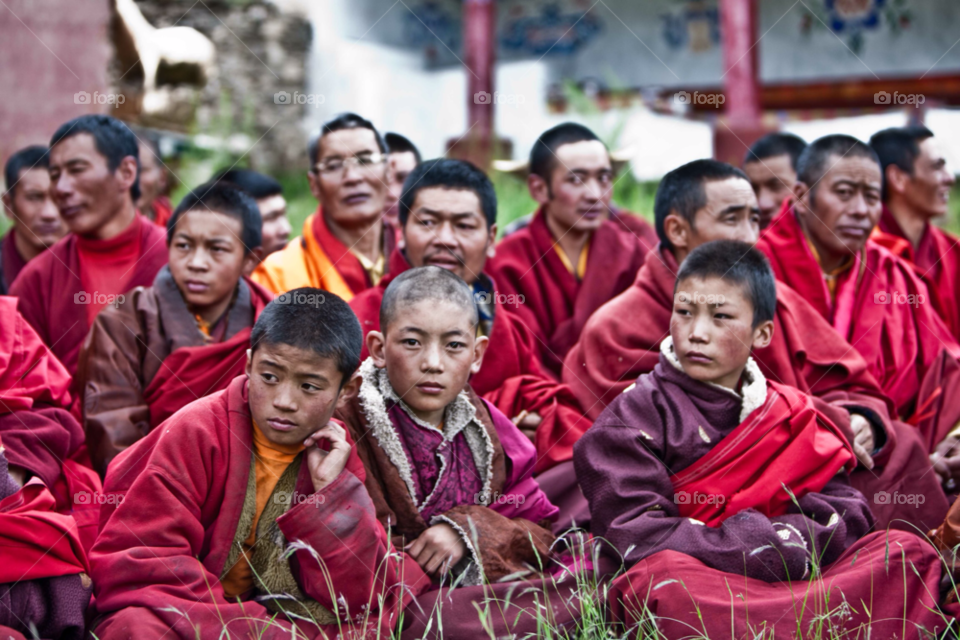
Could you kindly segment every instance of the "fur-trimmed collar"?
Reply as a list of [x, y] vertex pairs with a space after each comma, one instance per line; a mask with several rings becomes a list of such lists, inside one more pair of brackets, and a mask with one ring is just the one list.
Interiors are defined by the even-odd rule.
[[[741, 423], [755, 410], [765, 403], [767, 395], [767, 388], [766, 381], [759, 367], [753, 358], [749, 356], [743, 375], [742, 395], [729, 388], [709, 382], [704, 384], [731, 394], [742, 401], [741, 410], [739, 419]], [[675, 352], [672, 336], [667, 336], [661, 343], [660, 350], [668, 362], [678, 370], [683, 372], [682, 366]]]
[[[388, 412], [387, 401], [397, 403], [413, 422], [424, 428], [438, 430], [434, 426], [418, 418], [391, 386], [385, 369], [378, 369], [370, 357], [361, 364], [359, 372], [362, 378], [358, 399], [370, 431], [407, 486], [411, 499], [419, 512], [431, 500], [432, 494], [419, 500], [416, 494], [410, 461], [404, 451]], [[494, 451], [493, 444], [485, 428], [476, 415], [476, 409], [465, 393], [461, 392], [445, 409], [442, 433], [444, 440], [450, 441], [463, 431], [483, 485], [480, 503], [487, 506], [490, 502]], [[440, 470], [441, 478], [446, 469], [444, 463]], [[440, 486], [439, 477], [436, 486]]]

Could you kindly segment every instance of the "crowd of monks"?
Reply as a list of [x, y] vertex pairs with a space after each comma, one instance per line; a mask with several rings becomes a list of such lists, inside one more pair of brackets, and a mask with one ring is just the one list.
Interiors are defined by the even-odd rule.
[[666, 173], [656, 191], [652, 222], [611, 202], [616, 176], [608, 149], [588, 127], [566, 122], [543, 133], [531, 149], [527, 185], [538, 209], [499, 231], [495, 187], [483, 171], [460, 159], [423, 160], [413, 142], [350, 112], [328, 121], [308, 142], [309, 186], [319, 205], [292, 240], [281, 185], [269, 176], [237, 167], [220, 171], [173, 206], [157, 144], [111, 116], [86, 115], [64, 123], [44, 146], [21, 149], [6, 161], [3, 206], [13, 225], [0, 244], [0, 635], [4, 638], [202, 638], [529, 637], [575, 633], [591, 598], [620, 634], [661, 633], [665, 637], [943, 637], [958, 630], [956, 551], [960, 540], [960, 267], [957, 239], [933, 223], [946, 215], [954, 179], [935, 136], [922, 125], [882, 130], [867, 142], [835, 134], [810, 142], [773, 132], [750, 147], [740, 168], [705, 158]]

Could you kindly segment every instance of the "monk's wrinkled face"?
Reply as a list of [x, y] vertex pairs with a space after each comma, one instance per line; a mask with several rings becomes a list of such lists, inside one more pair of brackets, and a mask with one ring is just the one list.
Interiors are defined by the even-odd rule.
[[693, 225], [678, 214], [671, 213], [664, 221], [664, 231], [674, 247], [674, 252], [679, 263], [692, 250], [705, 243], [720, 239], [737, 240], [751, 244], [755, 244], [759, 238], [759, 211], [756, 197], [748, 181], [738, 177], [707, 181], [703, 186], [706, 204], [695, 212]]
[[609, 216], [610, 206], [613, 189], [614, 176], [608, 151], [603, 143], [596, 140], [566, 144], [557, 148], [555, 162], [548, 182], [543, 177], [531, 174], [528, 179], [528, 187], [533, 198], [540, 204], [545, 206], [548, 223], [555, 235], [562, 235], [569, 232], [589, 232], [598, 228]]
[[203, 209], [185, 212], [177, 221], [172, 239], [169, 245], [169, 269], [187, 305], [195, 311], [225, 302], [229, 304], [244, 269], [250, 267], [255, 259], [241, 241], [243, 229], [242, 222], [235, 217]]
[[46, 168], [21, 169], [16, 185], [9, 185], [10, 189], [2, 197], [7, 216], [12, 220], [18, 236], [37, 252], [42, 251], [56, 242], [66, 234], [67, 230], [51, 195], [49, 174]]
[[937, 140], [931, 137], [924, 140], [918, 144], [920, 153], [915, 160], [912, 175], [904, 175], [902, 191], [903, 197], [911, 210], [928, 219], [942, 216], [947, 213], [949, 195], [955, 180], [953, 173], [948, 169], [944, 152]]
[[484, 270], [486, 260], [493, 256], [497, 225], [488, 226], [477, 194], [470, 190], [448, 189], [441, 187], [422, 188], [417, 194], [403, 230], [404, 237], [401, 244], [412, 267], [437, 266], [453, 272], [471, 286]]
[[381, 152], [374, 131], [364, 128], [350, 128], [331, 132], [321, 138], [318, 145], [318, 159], [308, 176], [312, 192], [324, 208], [325, 215], [336, 225], [347, 228], [363, 227], [380, 218], [383, 212], [387, 190], [387, 168], [386, 155]]
[[80, 235], [96, 238], [103, 227], [107, 226], [125, 206], [131, 204], [130, 188], [137, 179], [137, 159], [132, 156], [125, 157], [113, 172], [109, 168], [107, 159], [97, 151], [93, 135], [86, 133], [81, 133], [62, 140], [50, 149], [49, 175], [51, 180], [51, 193], [70, 232]]
[[715, 277], [691, 277], [677, 283], [670, 323], [670, 331], [677, 356], [685, 372], [694, 379], [735, 389], [752, 350], [767, 347], [772, 337], [773, 323], [768, 321], [753, 327], [753, 307], [743, 285]]
[[400, 304], [388, 325], [380, 332], [371, 332], [367, 338], [368, 349], [377, 367], [385, 368], [392, 388], [420, 419], [436, 426], [442, 420], [444, 410], [465, 387], [471, 374], [479, 370], [488, 341], [486, 337], [476, 337], [475, 313], [451, 301], [427, 299], [414, 303]]
[[391, 153], [388, 156], [388, 170], [387, 177], [388, 187], [386, 199], [386, 207], [384, 211], [384, 219], [395, 228], [399, 228], [399, 211], [398, 204], [402, 191], [404, 183], [409, 175], [417, 166], [416, 156], [412, 151]]
[[881, 168], [873, 158], [832, 155], [826, 161], [827, 171], [813, 189], [799, 181], [796, 186], [797, 202], [796, 213], [807, 237], [817, 250], [825, 266], [861, 251], [882, 214], [881, 191]]
[[139, 181], [141, 196], [137, 202], [137, 206], [141, 211], [151, 206], [155, 199], [161, 195], [167, 186], [167, 177], [165, 169], [151, 146], [142, 142], [139, 144], [140, 176]]
[[758, 201], [761, 230], [767, 227], [779, 211], [784, 200], [792, 195], [794, 186], [797, 180], [797, 175], [788, 154], [765, 158], [759, 161], [746, 162], [743, 168], [749, 179]]
[[252, 354], [248, 351], [246, 374], [248, 378], [248, 400], [251, 416], [270, 442], [283, 445], [296, 445], [327, 424], [332, 417], [340, 401], [348, 395], [340, 390], [342, 376], [333, 358], [321, 356], [313, 351], [285, 344], [260, 343]]
[[261, 214], [262, 224], [262, 244], [264, 256], [284, 248], [288, 241], [292, 230], [287, 215], [287, 202], [281, 193], [266, 198], [258, 199], [257, 204]]

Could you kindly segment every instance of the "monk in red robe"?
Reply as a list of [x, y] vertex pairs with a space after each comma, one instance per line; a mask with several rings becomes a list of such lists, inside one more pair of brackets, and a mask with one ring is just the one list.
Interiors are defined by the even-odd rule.
[[117, 457], [108, 470], [100, 534], [90, 556], [99, 621], [94, 631], [98, 638], [161, 638], [170, 633], [203, 639], [229, 636], [265, 638], [363, 636], [363, 630], [388, 636], [398, 622], [401, 609], [431, 583], [412, 558], [392, 548], [364, 486], [365, 472], [341, 423], [331, 420], [336, 408], [356, 392], [362, 332], [347, 303], [315, 288], [290, 292], [298, 302], [268, 304], [254, 327], [246, 370], [225, 389], [194, 402]]
[[[570, 463], [573, 444], [590, 425], [568, 388], [549, 377], [540, 366], [536, 340], [515, 313], [516, 300], [497, 294], [496, 284], [484, 271], [496, 234], [496, 195], [491, 182], [483, 173], [468, 163], [452, 160], [437, 160], [423, 163], [407, 178], [412, 187], [406, 190], [400, 202], [400, 218], [404, 235], [403, 248], [392, 253], [389, 275], [378, 286], [358, 296], [351, 302], [365, 333], [380, 330], [380, 310], [385, 288], [393, 278], [411, 267], [438, 266], [452, 271], [473, 288], [480, 318], [478, 331], [489, 338], [491, 346], [478, 371], [469, 379], [473, 390], [503, 413], [534, 441], [537, 451], [536, 473], [549, 472], [556, 480], [540, 480], [552, 502], [562, 509], [557, 527], [567, 526], [577, 509], [565, 503], [567, 496], [579, 494]], [[586, 507], [581, 497], [573, 503]]]
[[540, 205], [531, 223], [498, 244], [488, 270], [500, 288], [497, 294], [514, 295], [523, 302], [516, 306], [516, 312], [537, 339], [541, 360], [547, 370], [558, 379], [562, 375], [563, 358], [577, 340], [586, 321], [597, 308], [630, 286], [646, 255], [656, 244], [655, 234], [649, 224], [637, 217], [637, 222], [645, 226], [640, 234], [609, 217], [614, 175], [608, 150], [593, 132], [579, 124], [565, 123], [546, 131], [536, 142], [531, 152], [528, 185], [531, 195]]
[[870, 145], [877, 152], [883, 173], [883, 210], [873, 239], [912, 264], [927, 287], [931, 302], [956, 339], [960, 340], [960, 298], [957, 294], [960, 283], [960, 240], [931, 223], [947, 214], [949, 194], [955, 182], [954, 174], [948, 169], [943, 151], [930, 130], [922, 126], [885, 129], [871, 137]]
[[934, 309], [926, 287], [909, 264], [868, 238], [881, 215], [881, 171], [877, 156], [871, 147], [850, 136], [827, 136], [811, 144], [801, 158], [795, 206], [787, 207], [764, 234], [758, 246], [766, 252], [779, 279], [794, 288], [862, 354], [875, 378], [896, 406], [896, 415], [914, 425], [929, 452], [936, 454], [936, 469], [946, 482], [960, 476], [960, 440], [953, 432], [960, 417], [960, 347]]
[[393, 227], [399, 238], [400, 233], [399, 216], [399, 200], [402, 193], [404, 184], [408, 176], [422, 161], [420, 152], [410, 139], [400, 134], [392, 132], [388, 132], [383, 136], [389, 150], [387, 158], [388, 167], [387, 174], [387, 191], [383, 216], [386, 223]]
[[[658, 361], [660, 343], [668, 333], [677, 269], [689, 252], [707, 241], [730, 238], [755, 243], [758, 233], [756, 198], [742, 171], [711, 160], [699, 160], [667, 173], [658, 188], [655, 205], [661, 246], [648, 256], [632, 287], [602, 307], [588, 322], [580, 341], [569, 353], [564, 378], [594, 417], [641, 374], [651, 371]], [[847, 432], [862, 465], [851, 475], [854, 486], [870, 497], [882, 491], [891, 494], [924, 493], [926, 497], [920, 508], [891, 501], [873, 504], [879, 527], [890, 525], [907, 527], [906, 522], [939, 523], [949, 505], [930, 469], [926, 446], [918, 438], [914, 428], [896, 420], [892, 405], [869, 372], [862, 356], [836, 332], [824, 318], [790, 287], [778, 282], [774, 334], [770, 345], [753, 354], [767, 378], [798, 388], [814, 397], [819, 410]]]
[[230, 183], [220, 182], [200, 186], [184, 198], [172, 217], [168, 229], [169, 263], [158, 273], [151, 287], [139, 287], [128, 293], [122, 303], [102, 310], [83, 344], [77, 376], [81, 392], [83, 422], [92, 461], [102, 475], [110, 460], [182, 407], [203, 396], [226, 388], [232, 379], [243, 372], [252, 328], [257, 316], [274, 296], [242, 275], [256, 260], [254, 249], [261, 247], [261, 220], [255, 200]]
[[36, 257], [63, 237], [68, 232], [50, 192], [50, 180], [48, 170], [48, 149], [42, 146], [32, 146], [20, 150], [11, 155], [7, 161], [4, 174], [7, 191], [1, 196], [5, 211], [12, 224], [11, 228], [0, 241], [0, 294], [5, 295], [16, 278], [29, 261]]
[[125, 293], [136, 286], [149, 286], [167, 259], [163, 231], [139, 213], [133, 204], [139, 196], [137, 140], [125, 124], [107, 115], [85, 115], [63, 124], [51, 139], [49, 169], [53, 196], [70, 234], [28, 264], [11, 287], [10, 295], [19, 297], [19, 310], [72, 375], [76, 372], [80, 347], [99, 311], [108, 304], [117, 304]]
[[765, 377], [750, 351], [768, 347], [775, 332], [776, 283], [764, 255], [746, 243], [722, 240], [700, 246], [688, 255], [678, 274], [668, 336], [662, 343], [658, 365], [612, 402], [575, 447], [576, 472], [592, 509], [592, 533], [608, 542], [603, 551], [629, 568], [610, 585], [608, 597], [614, 619], [632, 625], [656, 617], [658, 631], [670, 638], [698, 634], [713, 637], [792, 637], [844, 602], [850, 609], [827, 623], [837, 635], [856, 632], [891, 638], [904, 629], [944, 629], [950, 621], [936, 611], [940, 574], [937, 551], [914, 534], [900, 531], [868, 533], [874, 521], [865, 497], [849, 484], [848, 474], [856, 459], [841, 429], [803, 392]]
[[292, 241], [283, 249], [268, 256], [252, 275], [253, 280], [276, 294], [299, 287], [316, 287], [329, 291], [349, 301], [353, 296], [378, 283], [386, 271], [388, 257], [394, 245], [395, 235], [392, 230], [385, 230], [382, 218], [387, 190], [387, 147], [373, 124], [358, 115], [348, 113], [339, 116], [323, 125], [317, 137], [311, 140], [308, 151], [311, 167], [308, 175], [311, 191], [320, 203], [319, 210], [305, 220], [301, 237]]
[[792, 196], [797, 177], [797, 162], [800, 155], [806, 147], [806, 142], [794, 135], [785, 133], [776, 132], [765, 135], [752, 145], [746, 154], [742, 166], [757, 197], [760, 214], [760, 230], [765, 229], [779, 211], [784, 200]]

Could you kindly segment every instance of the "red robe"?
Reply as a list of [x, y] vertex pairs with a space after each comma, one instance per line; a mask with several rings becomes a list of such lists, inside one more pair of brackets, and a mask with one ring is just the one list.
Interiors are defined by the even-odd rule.
[[[512, 419], [524, 411], [538, 413], [543, 420], [537, 430], [535, 443], [538, 455], [535, 469], [537, 473], [571, 459], [573, 444], [590, 425], [569, 389], [551, 379], [540, 366], [535, 339], [524, 324], [514, 315], [509, 307], [497, 302], [490, 344], [479, 371], [471, 377], [470, 383], [476, 393], [491, 403], [505, 415]], [[411, 267], [399, 249], [391, 253], [388, 273], [377, 286], [365, 291], [351, 300], [350, 305], [359, 318], [364, 334], [380, 329], [379, 313], [383, 295], [388, 284], [398, 275]], [[369, 356], [365, 344], [361, 359]]]
[[0, 243], [0, 294], [6, 295], [16, 278], [28, 262], [20, 255], [15, 242], [16, 230], [14, 227], [5, 235]]
[[960, 395], [960, 347], [930, 303], [928, 291], [911, 266], [871, 240], [867, 241], [862, 255], [856, 256], [854, 265], [838, 277], [835, 301], [831, 300], [818, 263], [812, 253], [799, 223], [791, 209], [781, 213], [765, 231], [758, 246], [769, 258], [777, 278], [791, 286], [861, 354], [881, 387], [896, 405], [896, 414], [919, 428], [922, 440], [931, 452], [960, 420], [960, 402], [953, 401]]
[[[269, 626], [270, 613], [257, 601], [228, 602], [220, 582], [241, 515], [251, 464], [253, 445], [246, 377], [238, 377], [225, 390], [198, 400], [118, 456], [108, 470], [100, 534], [89, 557], [98, 613], [104, 615], [95, 632], [99, 638], [159, 638], [172, 628], [178, 637], [218, 638], [225, 629], [233, 637], [291, 638], [290, 623], [282, 614]], [[314, 493], [306, 464], [302, 464], [296, 492], [316, 497], [292, 506], [276, 520], [285, 539], [305, 541], [317, 555], [299, 548], [291, 558], [291, 569], [301, 590], [329, 610], [338, 605], [345, 633], [352, 618], [369, 607], [374, 634], [380, 614], [384, 623], [380, 631], [389, 635], [403, 607], [431, 583], [409, 556], [393, 552], [364, 486], [362, 465], [354, 452], [346, 468], [330, 485]], [[311, 639], [337, 635], [337, 624], [323, 628], [298, 620], [297, 627]], [[189, 619], [175, 610], [188, 612]]]
[[646, 255], [654, 245], [647, 245], [648, 239], [639, 237], [625, 225], [612, 220], [606, 220], [593, 234], [590, 241], [585, 274], [582, 282], [567, 269], [557, 252], [558, 245], [546, 223], [546, 215], [541, 207], [529, 225], [501, 241], [496, 248], [496, 255], [488, 264], [487, 271], [499, 286], [498, 295], [513, 295], [522, 301], [512, 306], [517, 317], [524, 322], [537, 339], [541, 360], [548, 371], [558, 378], [562, 375], [563, 358], [578, 339], [585, 323], [595, 310], [630, 286]]
[[[69, 234], [28, 264], [11, 287], [10, 295], [19, 298], [19, 310], [45, 343], [73, 375], [76, 371], [80, 347], [90, 327], [86, 304], [79, 295], [84, 291], [81, 281], [81, 266], [77, 249], [77, 236]], [[129, 277], [127, 290], [137, 286], [150, 286], [158, 270], [169, 260], [165, 231], [145, 219], [141, 223], [140, 255]], [[107, 292], [113, 294], [125, 292]]]
[[872, 239], [913, 265], [917, 273], [927, 286], [933, 305], [955, 338], [960, 339], [960, 254], [959, 239], [934, 225], [928, 223], [918, 246], [915, 250], [891, 212], [885, 205], [876, 231]]
[[[911, 427], [889, 417], [896, 415], [891, 404], [867, 368], [865, 360], [792, 288], [778, 281], [773, 340], [769, 346], [752, 354], [768, 379], [794, 387], [814, 397], [818, 407], [851, 438], [847, 408], [867, 415], [883, 424], [886, 440], [874, 456], [877, 470], [858, 469], [850, 476], [854, 486], [870, 497], [880, 491], [910, 493], [924, 492], [928, 498], [921, 509], [888, 503], [871, 505], [881, 527], [901, 518], [911, 521], [939, 523], [949, 506], [930, 467], [925, 444], [921, 443]], [[570, 352], [565, 363], [564, 381], [571, 387], [589, 415], [595, 418], [603, 409], [642, 374], [651, 371], [659, 360], [659, 344], [668, 334], [678, 266], [672, 252], [659, 249], [649, 254], [632, 287], [600, 308], [588, 322], [579, 342]], [[894, 527], [907, 525], [894, 522]]]

